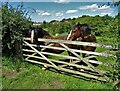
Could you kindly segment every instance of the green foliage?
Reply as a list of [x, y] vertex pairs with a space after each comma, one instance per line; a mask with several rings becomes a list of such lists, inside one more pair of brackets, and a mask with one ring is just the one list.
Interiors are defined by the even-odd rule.
[[16, 42], [21, 43], [22, 41], [22, 35], [24, 31], [29, 29], [31, 24], [31, 23], [30, 19], [26, 18], [26, 16], [24, 16], [23, 6], [22, 5], [16, 8], [14, 8], [7, 3], [6, 3], [2, 5], [2, 15], [1, 13], [2, 17], [2, 37], [3, 51], [3, 55], [15, 55], [15, 44]]
[[65, 34], [69, 33], [69, 32], [71, 29], [71, 25], [68, 23], [62, 22], [58, 23], [60, 22], [56, 23], [58, 22], [49, 22], [51, 23], [46, 23], [45, 25], [44, 23], [40, 26], [43, 28], [47, 29], [48, 33], [49, 31], [51, 35], [54, 36], [56, 34], [64, 35]]
[[117, 37], [116, 37], [118, 34], [118, 21], [119, 13], [115, 18], [113, 17], [107, 16], [109, 15], [102, 16], [102, 17], [98, 15], [96, 16], [85, 16], [84, 14], [84, 16], [73, 19], [64, 19], [60, 21], [56, 21], [54, 20], [48, 23], [45, 23], [41, 24], [41, 27], [47, 29], [47, 31], [48, 31], [53, 35], [58, 34], [56, 33], [61, 34], [66, 34], [64, 33], [68, 34], [70, 31], [73, 25], [77, 23], [78, 22], [83, 23], [81, 24], [87, 23], [92, 28], [92, 32], [97, 36], [100, 36], [113, 37], [117, 39]]

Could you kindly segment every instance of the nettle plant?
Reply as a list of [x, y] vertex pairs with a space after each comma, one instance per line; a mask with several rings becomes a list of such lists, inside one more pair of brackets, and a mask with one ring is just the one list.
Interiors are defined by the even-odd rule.
[[32, 24], [30, 17], [30, 13], [29, 12], [30, 10], [25, 9], [22, 4], [19, 5], [15, 8], [14, 8], [7, 2], [8, 3], [4, 3], [2, 6], [1, 10], [2, 12], [1, 11], [2, 15], [1, 13], [2, 21], [2, 44], [3, 46], [2, 51], [3, 55], [15, 56], [17, 50], [18, 51], [15, 46], [16, 46], [16, 43], [19, 43], [21, 45], [23, 37], [23, 33], [28, 30], [29, 30]]

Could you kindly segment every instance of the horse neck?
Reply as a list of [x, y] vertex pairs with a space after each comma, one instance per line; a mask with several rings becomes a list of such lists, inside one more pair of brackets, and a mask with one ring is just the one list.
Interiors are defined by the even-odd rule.
[[86, 33], [88, 34], [84, 34], [84, 32], [82, 37], [86, 37], [90, 35], [91, 34]]
[[32, 36], [31, 35], [31, 30], [26, 30], [23, 34], [23, 36], [28, 37]]
[[50, 37], [50, 34], [46, 31], [44, 30], [42, 31], [44, 36], [48, 36], [49, 35]]
[[84, 35], [83, 41], [88, 42], [96, 42], [96, 38], [95, 35], [91, 34], [90, 34], [85, 37]]
[[42, 29], [41, 28], [38, 32], [38, 37], [43, 38], [48, 38], [46, 39], [51, 38], [51, 35], [46, 31]]
[[43, 36], [43, 38], [48, 39], [52, 39], [54, 37], [47, 35], [45, 36]]
[[67, 36], [60, 36], [55, 39], [67, 40]]

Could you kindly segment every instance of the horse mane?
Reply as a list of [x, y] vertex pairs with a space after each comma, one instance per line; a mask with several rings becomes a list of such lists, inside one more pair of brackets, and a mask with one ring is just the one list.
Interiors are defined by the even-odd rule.
[[47, 32], [47, 31], [42, 28], [38, 28], [38, 34], [40, 34], [42, 38], [48, 38], [52, 36]]
[[72, 29], [77, 28], [75, 27], [80, 27], [81, 25], [82, 24], [78, 25], [73, 25]]
[[45, 38], [51, 37], [51, 36], [47, 31], [42, 29], [42, 32], [44, 36], [42, 37]]
[[90, 26], [88, 24], [84, 23], [85, 24], [81, 24], [81, 26]]
[[31, 35], [31, 30], [26, 30], [22, 32], [23, 37], [30, 37]]
[[89, 25], [87, 24], [81, 24], [81, 29], [82, 29], [84, 33], [88, 33], [91, 34], [91, 29]]

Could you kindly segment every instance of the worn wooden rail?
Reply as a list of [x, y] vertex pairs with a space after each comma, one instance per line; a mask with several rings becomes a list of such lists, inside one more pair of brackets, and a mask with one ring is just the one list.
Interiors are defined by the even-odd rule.
[[[71, 44], [80, 45], [89, 46], [98, 47], [105, 48], [114, 49], [118, 49], [118, 45], [114, 46], [110, 45], [98, 44], [99, 43], [86, 42], [75, 41], [65, 40], [49, 39], [46, 39], [38, 38], [38, 41], [43, 41], [49, 43], [49, 42], [54, 43], [60, 43]], [[24, 40], [31, 40], [31, 38], [24, 38]]]
[[[92, 63], [100, 65], [107, 67], [112, 68], [114, 64], [110, 63], [93, 60], [91, 60], [91, 58], [99, 56], [106, 57], [118, 58], [114, 55], [109, 53], [109, 51], [97, 52], [93, 52], [81, 50], [75, 49], [71, 49], [64, 44], [68, 44], [80, 45], [89, 46], [98, 47], [112, 49], [117, 49], [117, 47], [115, 46], [101, 44], [93, 43], [84, 42], [72, 41], [63, 40], [49, 39], [40, 39], [39, 37], [38, 41], [50, 43], [58, 43], [63, 47], [55, 47], [51, 45], [45, 46], [46, 45], [41, 45], [31, 44], [26, 41], [30, 41], [30, 38], [24, 38], [23, 45], [23, 56], [24, 56], [26, 61], [43, 65], [44, 68], [52, 68], [69, 73], [71, 73], [75, 75], [84, 76], [82, 77], [90, 78], [103, 81], [111, 81], [111, 79], [105, 74], [110, 74], [110, 71], [108, 70], [99, 69], [93, 66]], [[47, 48], [51, 49], [67, 51], [71, 52], [74, 56], [65, 55], [61, 54], [58, 54], [37, 50], [37, 47], [39, 47], [43, 49], [43, 50]], [[80, 55], [76, 54], [78, 53], [81, 53], [92, 54], [92, 56], [89, 56], [84, 58]], [[52, 58], [52, 59], [46, 56], [46, 55], [55, 56], [59, 58], [62, 58], [63, 60], [56, 59]], [[81, 65], [78, 63], [82, 62], [86, 64], [87, 65]], [[73, 61], [65, 61], [64, 59], [75, 60]], [[28, 47], [30, 48], [25, 48]]]
[[[72, 49], [70, 50], [80, 53], [92, 54], [98, 56], [103, 56], [107, 57], [112, 56], [113, 58], [113, 55], [112, 54], [108, 54], [105, 52], [100, 53], [96, 52], [86, 51], [82, 50]], [[39, 45], [31, 44], [31, 46], [37, 47], [46, 48], [58, 50], [62, 50], [66, 51], [66, 49], [64, 48], [57, 47], [49, 46]], [[28, 45], [23, 45], [26, 46]], [[115, 55], [114, 57], [116, 57]]]

